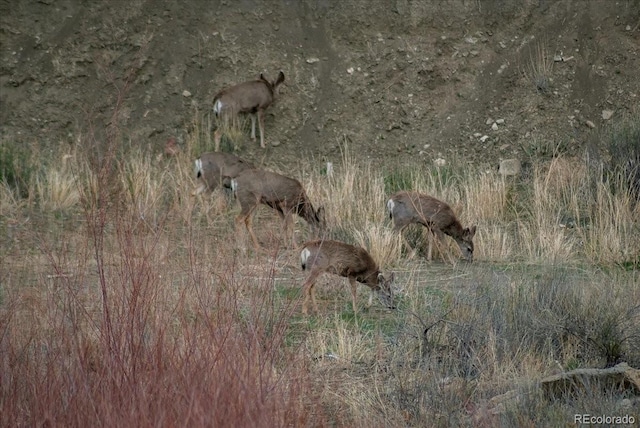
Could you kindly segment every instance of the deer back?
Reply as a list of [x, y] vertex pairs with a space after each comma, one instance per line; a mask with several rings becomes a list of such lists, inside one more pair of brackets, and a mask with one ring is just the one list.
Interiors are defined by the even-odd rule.
[[428, 195], [412, 192], [403, 191], [392, 195], [388, 203], [389, 213], [395, 224], [404, 225], [414, 223], [440, 230], [448, 234], [453, 233], [453, 236], [462, 233], [462, 228], [453, 211], [448, 204]]
[[473, 238], [476, 232], [476, 227], [463, 228], [450, 206], [444, 202], [428, 195], [413, 192], [401, 191], [391, 196], [387, 204], [388, 211], [396, 227], [403, 227], [412, 223], [421, 224], [434, 230], [438, 230], [454, 238], [460, 249], [464, 258], [469, 261], [473, 261], [473, 253], [474, 249]]
[[368, 285], [372, 288], [377, 289], [378, 285], [379, 268], [377, 264], [365, 249], [337, 241], [329, 240], [316, 240], [307, 242], [303, 246], [303, 251], [301, 255], [302, 261], [302, 268], [311, 270], [313, 269], [331, 273], [345, 277], [355, 277], [357, 281]]
[[254, 113], [259, 110], [264, 110], [272, 104], [276, 93], [277, 88], [284, 80], [284, 75], [281, 71], [277, 80], [271, 83], [261, 74], [259, 79], [245, 82], [239, 84], [225, 89], [219, 92], [214, 98], [214, 113], [219, 114], [226, 111], [233, 114], [242, 113]]
[[324, 211], [322, 207], [315, 211], [301, 184], [298, 180], [273, 172], [259, 169], [251, 169], [241, 172], [231, 183], [232, 188], [245, 211], [259, 203], [269, 206], [285, 214], [290, 213], [295, 213], [304, 219], [319, 233], [324, 227]]
[[289, 207], [297, 205], [300, 201], [306, 199], [306, 195], [302, 186], [297, 180], [269, 171], [258, 169], [250, 169], [240, 173], [235, 180], [234, 189], [237, 193], [240, 200], [245, 194], [255, 198], [260, 202], [269, 205], [277, 204]]

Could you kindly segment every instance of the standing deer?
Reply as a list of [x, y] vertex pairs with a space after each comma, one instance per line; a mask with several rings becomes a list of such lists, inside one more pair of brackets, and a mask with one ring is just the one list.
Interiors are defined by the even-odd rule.
[[[251, 117], [252, 128], [251, 131], [251, 140], [256, 140], [255, 128], [256, 116], [257, 115], [260, 131], [260, 146], [265, 149], [264, 136], [264, 112], [273, 102], [279, 86], [285, 79], [284, 73], [281, 70], [276, 80], [272, 82], [268, 81], [261, 72], [259, 79], [242, 83], [222, 90], [215, 95], [213, 102], [213, 111], [217, 117], [222, 117], [224, 123], [231, 121], [235, 121], [239, 113], [249, 113]], [[220, 125], [214, 134], [215, 150], [217, 153], [220, 149], [220, 144], [222, 129]]]
[[393, 272], [387, 280], [380, 272], [378, 266], [365, 249], [334, 240], [317, 240], [304, 243], [301, 253], [301, 266], [304, 271], [308, 269], [310, 273], [303, 286], [305, 297], [303, 304], [303, 314], [308, 314], [308, 301], [312, 301], [314, 312], [318, 312], [314, 288], [316, 280], [322, 273], [326, 272], [348, 278], [351, 288], [353, 310], [355, 315], [357, 309], [356, 300], [357, 282], [367, 285], [371, 290], [368, 306], [372, 306], [373, 294], [377, 294], [380, 301], [390, 309], [394, 309], [393, 300], [392, 284], [395, 277]]
[[222, 184], [226, 188], [231, 188], [231, 179], [235, 178], [238, 174], [245, 170], [255, 168], [251, 163], [232, 154], [220, 152], [209, 152], [201, 155], [195, 162], [196, 175], [200, 182], [199, 186], [192, 192], [193, 197], [199, 194], [206, 189], [212, 191]]
[[[448, 204], [433, 197], [415, 192], [401, 191], [392, 195], [387, 203], [387, 209], [394, 224], [394, 231], [401, 233], [404, 228], [410, 224], [420, 224], [431, 230], [439, 240], [443, 240], [443, 234], [451, 236], [456, 242], [460, 249], [463, 258], [469, 262], [473, 261], [474, 244], [472, 240], [476, 232], [476, 225], [469, 228], [463, 228]], [[427, 259], [432, 260], [432, 239], [429, 240]], [[410, 245], [405, 238], [405, 245], [413, 252]]]
[[314, 230], [314, 234], [318, 235], [324, 228], [324, 207], [319, 207], [316, 211], [313, 207], [299, 181], [276, 173], [258, 169], [250, 169], [244, 171], [231, 181], [231, 187], [241, 206], [241, 211], [236, 220], [236, 228], [243, 221], [253, 241], [254, 248], [258, 249], [259, 245], [252, 227], [252, 214], [261, 203], [276, 210], [284, 221], [285, 237], [291, 229], [291, 237], [292, 247], [296, 246], [295, 238], [292, 227], [292, 217], [293, 213], [303, 218]]

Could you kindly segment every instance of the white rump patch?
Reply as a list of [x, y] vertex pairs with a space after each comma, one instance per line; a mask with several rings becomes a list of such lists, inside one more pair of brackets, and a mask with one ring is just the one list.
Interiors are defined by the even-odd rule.
[[391, 199], [389, 199], [387, 203], [387, 209], [391, 217], [393, 214], [393, 212], [395, 205], [394, 201]]
[[214, 113], [217, 115], [219, 115], [220, 114], [223, 107], [223, 103], [218, 98], [215, 103], [213, 109]]
[[230, 185], [231, 183], [231, 189], [234, 194], [238, 193], [237, 192], [237, 181], [236, 179], [232, 179]]
[[301, 255], [301, 264], [303, 271], [306, 267], [307, 261], [311, 254], [311, 251], [307, 248], [306, 247], [302, 250]]
[[200, 158], [199, 158], [195, 160], [195, 171], [196, 177], [200, 177], [202, 174], [203, 173], [202, 168], [202, 162]]

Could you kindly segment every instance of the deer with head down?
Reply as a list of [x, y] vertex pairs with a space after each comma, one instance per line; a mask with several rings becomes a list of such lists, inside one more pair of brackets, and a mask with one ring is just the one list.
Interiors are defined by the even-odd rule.
[[[222, 118], [223, 124], [231, 121], [235, 121], [240, 113], [246, 113], [250, 114], [252, 127], [251, 132], [251, 139], [256, 141], [255, 127], [257, 115], [260, 132], [260, 146], [265, 149], [264, 134], [264, 117], [265, 111], [272, 103], [277, 93], [277, 89], [285, 79], [284, 73], [280, 71], [276, 80], [272, 81], [267, 80], [261, 72], [259, 79], [245, 82], [222, 90], [215, 95], [213, 102], [213, 110], [217, 118]], [[220, 142], [223, 129], [219, 126], [214, 134], [215, 150], [217, 153], [220, 149]]]
[[297, 246], [292, 225], [294, 213], [303, 218], [313, 229], [314, 235], [319, 235], [325, 228], [324, 213], [324, 207], [319, 207], [316, 211], [308, 198], [304, 189], [298, 180], [273, 172], [257, 169], [250, 169], [242, 172], [235, 178], [231, 180], [231, 187], [241, 206], [241, 212], [236, 218], [236, 228], [240, 223], [244, 223], [255, 248], [260, 248], [252, 227], [252, 214], [259, 205], [263, 204], [275, 209], [284, 221], [284, 231], [286, 237], [291, 230], [292, 247]]
[[314, 312], [318, 312], [314, 288], [316, 280], [322, 273], [326, 272], [348, 278], [351, 290], [353, 311], [357, 313], [357, 301], [356, 296], [357, 282], [367, 285], [371, 290], [368, 305], [370, 307], [375, 293], [382, 303], [390, 309], [394, 309], [392, 285], [395, 277], [393, 273], [387, 279], [381, 274], [377, 264], [365, 249], [334, 240], [316, 240], [304, 243], [301, 253], [301, 266], [304, 271], [309, 269], [310, 273], [303, 286], [304, 294], [303, 313], [307, 315], [309, 301], [313, 303]]
[[200, 182], [198, 186], [192, 193], [193, 197], [208, 189], [212, 192], [221, 185], [226, 188], [231, 189], [231, 180], [245, 170], [254, 168], [253, 164], [239, 157], [232, 154], [220, 152], [209, 152], [201, 155], [195, 162], [196, 177]]
[[[445, 234], [451, 236], [456, 242], [464, 259], [470, 262], [473, 261], [473, 255], [474, 249], [473, 238], [476, 232], [476, 226], [463, 228], [448, 204], [428, 195], [410, 191], [401, 191], [392, 195], [387, 203], [387, 210], [394, 223], [394, 231], [401, 233], [404, 228], [411, 224], [419, 224], [426, 227], [441, 241]], [[427, 259], [432, 260], [432, 239], [429, 239]], [[414, 251], [405, 239], [405, 243], [410, 250]]]

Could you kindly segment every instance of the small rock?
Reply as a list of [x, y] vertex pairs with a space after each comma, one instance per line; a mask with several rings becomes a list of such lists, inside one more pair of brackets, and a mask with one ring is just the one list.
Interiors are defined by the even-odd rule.
[[605, 120], [609, 120], [613, 115], [614, 111], [612, 110], [603, 110], [602, 113], [602, 119]]
[[184, 90], [182, 94], [185, 97], [190, 97], [192, 95], [188, 90]]
[[631, 27], [632, 26], [628, 25], [625, 27], [626, 31], [631, 31]]
[[480, 140], [483, 144], [488, 138], [489, 140], [489, 136], [487, 135], [485, 135], [481, 137]]
[[279, 140], [273, 140], [271, 143], [272, 146], [275, 147], [279, 146], [281, 145], [281, 141]]
[[320, 61], [320, 59], [316, 57], [311, 57], [306, 60], [306, 61], [308, 64], [312, 64], [316, 63]]
[[501, 125], [505, 123], [505, 120], [503, 119], [497, 119], [496, 122], [497, 124]]
[[486, 125], [490, 125], [494, 122], [492, 118], [489, 117], [489, 119], [488, 117], [485, 123]]
[[350, 67], [347, 69], [347, 73], [351, 75], [352, 73], [353, 75], [354, 69], [353, 67], [352, 67]]
[[562, 55], [554, 55], [554, 62], [562, 62], [563, 60], [563, 59]]
[[425, 149], [428, 149], [430, 146], [430, 144], [426, 144], [422, 147]]
[[446, 160], [442, 158], [438, 158], [433, 161], [436, 166], [442, 166], [446, 165]]
[[477, 132], [472, 135], [476, 138], [480, 138], [482, 135], [483, 134]]
[[588, 127], [593, 129], [594, 127], [595, 129], [595, 125], [592, 121], [588, 120], [585, 123]]
[[499, 173], [503, 176], [514, 176], [520, 174], [521, 170], [521, 162], [517, 159], [507, 159], [501, 161], [499, 165]]
[[498, 128], [498, 124], [494, 122], [491, 127], [492, 130], [496, 131], [500, 128]]

